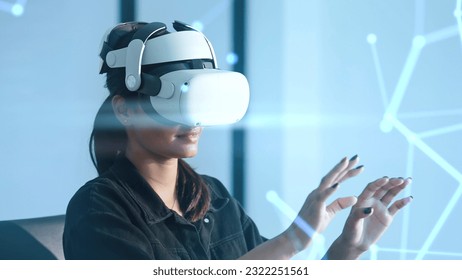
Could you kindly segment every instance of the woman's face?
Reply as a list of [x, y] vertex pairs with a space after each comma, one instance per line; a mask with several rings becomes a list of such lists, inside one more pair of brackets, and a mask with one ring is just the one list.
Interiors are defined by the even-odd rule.
[[128, 143], [127, 151], [133, 150], [137, 152], [146, 153], [147, 156], [164, 160], [174, 158], [186, 158], [195, 156], [198, 151], [198, 142], [202, 131], [202, 127], [190, 127], [178, 124], [167, 125], [160, 122], [145, 113], [141, 108], [137, 108], [132, 114], [129, 125], [127, 125]]

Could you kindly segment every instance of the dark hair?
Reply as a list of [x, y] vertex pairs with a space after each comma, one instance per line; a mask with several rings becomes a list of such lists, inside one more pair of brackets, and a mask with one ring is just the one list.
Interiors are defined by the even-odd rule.
[[[109, 91], [109, 95], [102, 104], [96, 115], [92, 132], [90, 138], [89, 146], [91, 159], [97, 170], [100, 175], [108, 170], [114, 163], [119, 155], [124, 154], [126, 149], [128, 138], [124, 127], [117, 118], [112, 106], [112, 98], [116, 95], [123, 96], [130, 105], [133, 102], [139, 103], [147, 100], [146, 96], [131, 92], [125, 87], [125, 68], [114, 68], [108, 70], [106, 74], [106, 86]], [[179, 205], [186, 219], [194, 222], [204, 217], [209, 206], [210, 202], [210, 195], [208, 187], [206, 183], [198, 173], [194, 171], [188, 163], [182, 159], [179, 158], [177, 184], [177, 194]], [[113, 49], [118, 49], [126, 47], [129, 43], [134, 33], [146, 23], [131, 23], [120, 28], [116, 28], [112, 30], [107, 39], [108, 45]], [[155, 68], [155, 66], [150, 66], [150, 68]]]

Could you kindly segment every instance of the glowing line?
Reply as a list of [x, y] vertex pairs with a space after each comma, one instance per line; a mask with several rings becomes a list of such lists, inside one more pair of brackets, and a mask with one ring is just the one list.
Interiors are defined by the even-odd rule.
[[227, 10], [230, 5], [230, 1], [228, 0], [222, 0], [222, 1], [216, 4], [213, 8], [209, 9], [207, 9], [208, 12], [199, 21], [203, 23], [204, 26], [211, 24], [214, 20], [220, 16], [223, 12]]
[[458, 35], [459, 31], [458, 26], [450, 26], [445, 28], [438, 31], [433, 32], [426, 35], [425, 34], [426, 43], [429, 44], [435, 43], [444, 40]]
[[233, 125], [240, 128], [240, 126], [249, 128], [260, 127], [317, 127], [330, 127], [328, 126], [337, 127], [346, 125], [353, 126], [359, 126], [368, 121], [372, 121], [364, 115], [360, 115], [332, 114], [326, 115], [310, 113], [304, 114], [250, 114], [243, 120]]
[[459, 34], [459, 38], [462, 46], [462, 2], [461, 0], [457, 0], [456, 8], [454, 12], [454, 17], [455, 15], [457, 23]]
[[[461, 257], [462, 255], [462, 253], [445, 252], [435, 251], [429, 251], [428, 250], [427, 255], [435, 255], [450, 256]], [[384, 252], [396, 252], [398, 253], [403, 251], [402, 249], [392, 248], [379, 248], [379, 251]], [[416, 250], [406, 249], [407, 250], [403, 250], [407, 253], [414, 253], [416, 254], [420, 252], [420, 250]]]
[[455, 132], [461, 130], [462, 130], [462, 123], [460, 124], [458, 124], [450, 126], [440, 128], [424, 132], [418, 134], [422, 138], [426, 138], [436, 136], [441, 136], [439, 135]]
[[[411, 48], [388, 107], [385, 112], [380, 127], [384, 132], [389, 132], [394, 127], [404, 136], [406, 137], [409, 143], [407, 173], [410, 174], [413, 167], [413, 162], [414, 146], [419, 149], [443, 169], [456, 179], [460, 184], [437, 222], [427, 238], [421, 250], [415, 252], [419, 253], [415, 259], [421, 259], [427, 254], [436, 253], [440, 252], [431, 252], [428, 250], [445, 223], [462, 194], [462, 174], [422, 140], [422, 138], [440, 135], [460, 130], [462, 129], [462, 124], [453, 125], [425, 132], [417, 135], [409, 129], [397, 119], [397, 113], [401, 104], [410, 81], [410, 79], [422, 50], [425, 45], [435, 43], [458, 35], [462, 46], [462, 0], [457, 0], [457, 5], [454, 14], [457, 20], [457, 26], [450, 26], [440, 30], [421, 36], [415, 36]], [[413, 252], [412, 250], [407, 250], [409, 220], [410, 216], [409, 209], [406, 209], [404, 214], [402, 231], [401, 250], [396, 249], [400, 254], [402, 259], [406, 258], [406, 253]], [[409, 117], [430, 117], [453, 114], [461, 114], [459, 110], [449, 110], [445, 111], [421, 112], [416, 113], [400, 114], [400, 116]], [[420, 34], [419, 30], [421, 21], [418, 5], [425, 3], [416, 0], [416, 34]], [[377, 257], [377, 252], [371, 252], [371, 258]], [[377, 246], [376, 250], [387, 251], [395, 249], [379, 249]]]
[[[310, 237], [312, 242], [313, 242], [313, 246], [311, 251], [309, 257], [313, 259], [317, 255], [325, 253], [325, 239], [322, 235], [318, 233], [303, 219], [299, 216], [297, 214], [290, 206], [281, 199], [275, 191], [268, 191], [266, 195], [267, 200], [279, 209], [285, 216], [294, 221], [294, 223]], [[296, 244], [295, 247], [301, 247], [300, 244]]]
[[267, 200], [277, 207], [281, 212], [291, 220], [294, 220], [297, 215], [297, 213], [287, 204], [281, 199], [275, 191], [268, 191], [266, 196]]
[[398, 115], [400, 119], [411, 119], [418, 118], [431, 117], [452, 116], [462, 115], [462, 109], [458, 109], [454, 110], [450, 110], [432, 111], [415, 112], [403, 113], [399, 113]]
[[306, 259], [313, 260], [321, 258], [325, 255], [326, 251], [325, 246], [325, 239], [319, 234], [315, 234], [313, 241], [314, 246], [313, 247], [310, 251]]
[[[251, 127], [279, 126], [283, 125], [287, 127], [296, 126], [314, 126], [316, 127], [324, 124], [326, 120], [322, 118], [319, 114], [283, 114], [279, 115], [275, 114], [262, 114], [254, 115], [256, 114], [248, 116], [244, 121], [246, 126]], [[333, 119], [327, 121], [334, 121]]]
[[[404, 211], [403, 212], [403, 221], [401, 239], [401, 249], [402, 247], [403, 251], [401, 252], [400, 257], [402, 260], [406, 259], [406, 253], [404, 250], [408, 248], [409, 232], [409, 223], [411, 214], [410, 213], [410, 207], [405, 207]], [[413, 171], [414, 147], [412, 143], [409, 143], [408, 152], [407, 157], [406, 176], [410, 177]], [[405, 189], [405, 197], [407, 197], [411, 195], [411, 190], [412, 184]]]
[[459, 185], [459, 186], [449, 202], [448, 203], [441, 216], [430, 233], [430, 234], [427, 238], [423, 246], [416, 257], [416, 260], [421, 260], [428, 252], [428, 250], [439, 233], [447, 220], [450, 214], [456, 205], [462, 194], [462, 185]]
[[313, 237], [316, 233], [315, 231], [308, 223], [298, 216], [296, 212], [286, 203], [281, 199], [275, 191], [269, 191], [267, 194], [267, 200], [277, 207], [281, 212], [291, 220], [295, 220], [294, 221], [298, 227], [299, 226], [309, 237]]
[[412, 143], [423, 152], [436, 163], [444, 170], [456, 179], [457, 181], [462, 183], [462, 176], [460, 172], [450, 164], [442, 157], [435, 151], [404, 125], [400, 121], [395, 118], [389, 118], [388, 120], [392, 122], [395, 127]]
[[419, 57], [422, 49], [425, 45], [425, 39], [421, 36], [416, 36], [413, 41], [412, 47], [409, 54], [401, 74], [397, 85], [394, 92], [390, 103], [385, 115], [395, 116], [396, 115], [405, 93], [415, 67]]
[[388, 99], [386, 90], [383, 76], [382, 69], [376, 46], [376, 35], [371, 33], [368, 37], [368, 41], [371, 47], [372, 54], [373, 58], [378, 81], [383, 104], [385, 109], [388, 105]]
[[378, 260], [378, 256], [379, 248], [376, 244], [372, 245], [369, 249], [370, 253], [370, 260]]

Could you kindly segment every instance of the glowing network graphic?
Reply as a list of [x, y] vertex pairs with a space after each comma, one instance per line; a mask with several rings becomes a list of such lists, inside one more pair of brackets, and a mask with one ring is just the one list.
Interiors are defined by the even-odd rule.
[[14, 3], [12, 3], [5, 1], [0, 1], [0, 11], [1, 11], [12, 14], [14, 16], [18, 17], [22, 15], [23, 15], [25, 6], [27, 4], [27, 0], [18, 0]]
[[[379, 128], [386, 134], [395, 129], [406, 139], [409, 145], [407, 159], [407, 176], [412, 175], [415, 148], [419, 150], [459, 183], [438, 219], [419, 250], [410, 250], [407, 245], [410, 216], [409, 209], [405, 208], [402, 228], [400, 248], [386, 248], [375, 245], [369, 250], [369, 259], [378, 259], [380, 252], [391, 252], [400, 253], [401, 259], [406, 259], [407, 254], [416, 254], [415, 259], [420, 260], [429, 255], [449, 256], [458, 258], [462, 257], [462, 253], [429, 251], [432, 245], [462, 196], [462, 172], [450, 163], [427, 143], [426, 139], [451, 133], [462, 130], [462, 123], [418, 133], [410, 129], [399, 117], [399, 110], [411, 78], [422, 51], [428, 45], [458, 36], [462, 45], [462, 0], [456, 0], [456, 7], [453, 14], [456, 20], [456, 24], [425, 35], [417, 35], [413, 38], [412, 45], [395, 88], [390, 99], [387, 94], [378, 53], [376, 47], [378, 37], [374, 34], [369, 34], [366, 39], [371, 48], [377, 76], [379, 88], [384, 108], [384, 114]], [[324, 237], [315, 234], [309, 225], [302, 221], [298, 222], [308, 235], [316, 237], [308, 259], [316, 259], [323, 255], [325, 251]], [[269, 191], [266, 198], [271, 203], [288, 218], [297, 222], [297, 213], [279, 197], [275, 191]], [[450, 115], [455, 113], [460, 114], [462, 110], [448, 110], [444, 111], [425, 112], [425, 116], [433, 116]], [[411, 189], [407, 187], [405, 196], [410, 194]]]
[[[414, 150], [418, 149], [456, 180], [459, 184], [433, 228], [430, 232], [420, 250], [408, 250], [407, 245], [408, 231], [407, 227], [409, 219], [409, 210], [406, 209], [404, 215], [405, 222], [403, 223], [401, 249], [380, 248], [376, 246], [371, 254], [371, 258], [377, 258], [377, 254], [381, 251], [393, 251], [401, 253], [402, 258], [408, 253], [416, 253], [416, 259], [422, 259], [428, 254], [446, 254], [443, 252], [430, 252], [429, 249], [433, 243], [462, 195], [462, 175], [460, 171], [450, 163], [429, 145], [425, 141], [426, 138], [438, 136], [462, 130], [462, 123], [432, 130], [420, 133], [417, 133], [408, 128], [405, 123], [400, 120], [398, 116], [398, 112], [417, 62], [422, 51], [425, 46], [457, 36], [459, 36], [462, 44], [462, 0], [457, 0], [454, 14], [457, 24], [425, 35], [418, 35], [414, 37], [412, 45], [395, 89], [389, 102], [388, 102], [379, 60], [376, 47], [377, 38], [375, 34], [368, 35], [367, 40], [371, 47], [376, 69], [381, 94], [385, 111], [380, 127], [383, 132], [387, 133], [395, 129], [404, 136], [409, 144], [408, 157], [408, 175], [412, 172], [412, 165]], [[462, 256], [462, 254], [455, 254], [447, 252], [446, 255], [455, 255]], [[446, 112], [433, 112], [433, 114], [443, 114]]]

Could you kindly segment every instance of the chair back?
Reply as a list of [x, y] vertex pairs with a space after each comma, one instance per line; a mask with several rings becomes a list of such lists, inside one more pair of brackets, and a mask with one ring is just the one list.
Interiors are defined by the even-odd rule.
[[64, 227], [65, 215], [52, 216], [17, 220], [0, 221], [0, 260], [41, 260], [64, 259], [62, 240], [63, 231]]

